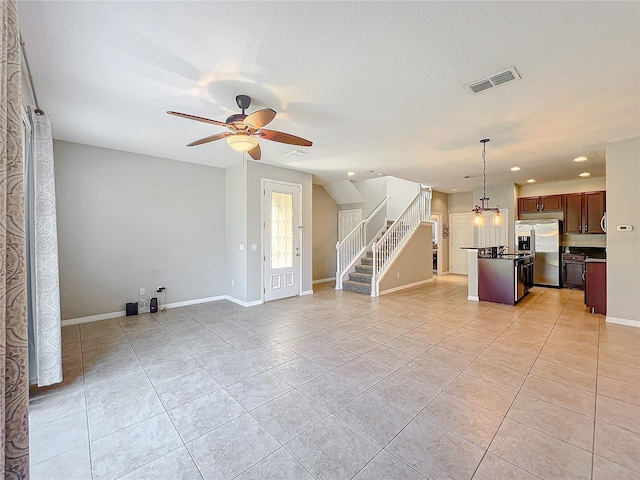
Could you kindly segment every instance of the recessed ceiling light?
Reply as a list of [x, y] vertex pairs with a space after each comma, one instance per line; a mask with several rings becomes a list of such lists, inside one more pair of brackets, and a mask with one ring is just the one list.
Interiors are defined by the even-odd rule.
[[467, 179], [473, 178], [471, 177], [473, 176], [466, 174], [468, 175], [463, 175], [462, 178]]
[[355, 174], [355, 172], [351, 171], [346, 174], [349, 176], [354, 176]]
[[378, 173], [379, 178], [380, 177], [385, 176], [385, 174], [383, 173]]
[[579, 156], [574, 159], [574, 162], [583, 162], [587, 161], [587, 157], [585, 156]]
[[455, 192], [459, 190], [457, 188], [453, 188], [452, 191]]
[[578, 175], [581, 177], [588, 177], [590, 176], [590, 172], [583, 172]]
[[516, 166], [512, 167], [510, 170], [515, 172], [516, 171], [520, 171], [521, 169], [520, 167]]
[[375, 172], [372, 170], [367, 170], [366, 172], [367, 174], [371, 174]]
[[529, 179], [528, 178], [527, 183], [535, 183], [536, 181], [536, 180], [532, 178], [533, 179]]

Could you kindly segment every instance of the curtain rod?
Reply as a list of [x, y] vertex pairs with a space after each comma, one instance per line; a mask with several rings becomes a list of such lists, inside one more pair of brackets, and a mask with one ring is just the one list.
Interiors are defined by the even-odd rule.
[[26, 68], [29, 81], [30, 87], [36, 106], [35, 114], [40, 115], [44, 115], [44, 110], [40, 109], [35, 88], [34, 86], [33, 79], [30, 68], [26, 51], [25, 47], [25, 43], [22, 38], [21, 31], [20, 34], [20, 43], [22, 54]]

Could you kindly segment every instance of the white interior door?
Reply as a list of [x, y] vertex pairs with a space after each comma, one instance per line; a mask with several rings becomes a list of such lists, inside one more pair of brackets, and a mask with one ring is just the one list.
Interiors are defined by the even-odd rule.
[[450, 248], [449, 252], [450, 262], [450, 273], [468, 275], [467, 255], [467, 251], [460, 248], [474, 245], [474, 238], [473, 213], [466, 214], [450, 214]]
[[502, 218], [502, 223], [497, 226], [492, 223], [493, 216], [493, 212], [485, 212], [484, 215], [485, 218], [483, 226], [479, 228], [478, 234], [479, 236], [479, 246], [497, 246], [502, 245], [506, 246], [509, 245], [508, 234], [508, 225], [509, 217], [508, 210], [501, 208], [500, 210]]
[[355, 209], [353, 210], [346, 210], [338, 212], [338, 241], [342, 241], [362, 220], [362, 209]]
[[300, 295], [300, 264], [301, 258], [299, 229], [301, 209], [300, 205], [301, 187], [265, 181], [264, 196], [263, 200], [265, 220], [265, 248], [264, 261], [265, 265], [264, 286], [265, 301]]

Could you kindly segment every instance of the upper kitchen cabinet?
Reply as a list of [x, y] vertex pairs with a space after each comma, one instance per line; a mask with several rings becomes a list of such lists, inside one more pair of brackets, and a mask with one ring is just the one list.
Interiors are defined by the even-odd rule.
[[598, 191], [564, 195], [564, 234], [601, 234], [605, 233], [601, 225], [601, 221], [606, 209], [606, 193], [603, 191]]
[[518, 209], [520, 214], [527, 213], [562, 211], [562, 195], [550, 195], [546, 196], [526, 197], [518, 198]]
[[602, 219], [606, 210], [606, 194], [603, 190], [598, 192], [588, 192], [584, 194], [584, 218], [585, 220], [584, 233], [588, 233], [601, 234], [605, 233], [602, 227]]

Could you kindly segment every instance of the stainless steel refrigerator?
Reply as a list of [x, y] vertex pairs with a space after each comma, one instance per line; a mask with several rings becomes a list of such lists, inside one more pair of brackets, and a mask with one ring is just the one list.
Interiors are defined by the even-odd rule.
[[562, 224], [560, 220], [550, 219], [540, 219], [538, 220], [522, 220], [516, 221], [515, 230], [515, 243], [518, 253], [529, 252], [534, 253], [534, 284], [539, 285], [561, 287], [561, 268], [562, 264], [561, 249], [561, 240]]

